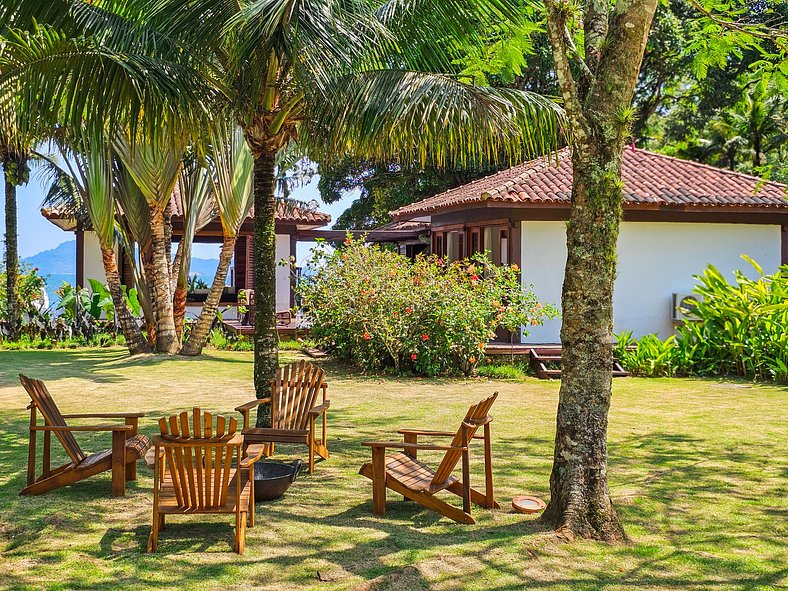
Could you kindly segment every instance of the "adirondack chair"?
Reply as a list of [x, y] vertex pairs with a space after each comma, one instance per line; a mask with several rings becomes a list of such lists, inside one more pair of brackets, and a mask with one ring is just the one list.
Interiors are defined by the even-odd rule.
[[[136, 461], [144, 456], [151, 445], [147, 437], [137, 433], [139, 419], [145, 413], [99, 413], [61, 414], [44, 383], [20, 374], [20, 381], [30, 397], [29, 449], [28, 454], [27, 485], [19, 494], [26, 495], [39, 495], [106, 471], [112, 470], [112, 496], [125, 496], [126, 482], [136, 480]], [[74, 432], [95, 432], [104, 431], [112, 433], [112, 448], [98, 453], [88, 454], [81, 449], [74, 436]], [[56, 468], [51, 468], [51, 437], [53, 433], [68, 454], [70, 461]], [[78, 418], [124, 419], [124, 424], [103, 424], [84, 426], [69, 426], [65, 420]], [[37, 477], [37, 435], [43, 431], [42, 473]], [[44, 424], [40, 426], [37, 415], [40, 411]]]
[[[330, 405], [330, 401], [326, 399], [327, 384], [323, 380], [324, 370], [304, 361], [277, 368], [276, 378], [271, 382], [271, 396], [252, 401], [235, 408], [243, 417], [243, 434], [247, 443], [265, 443], [267, 447], [265, 452], [268, 457], [274, 454], [274, 443], [297, 443], [306, 445], [309, 450], [309, 473], [314, 472], [315, 454], [328, 460], [326, 412]], [[256, 428], [250, 426], [250, 411], [265, 402], [271, 402], [271, 428]], [[315, 436], [315, 420], [322, 415], [322, 439], [318, 440]], [[322, 404], [316, 404], [319, 389], [322, 393]]]
[[[363, 465], [359, 473], [373, 481], [373, 512], [377, 515], [385, 515], [386, 487], [459, 523], [470, 524], [476, 523], [471, 514], [471, 502], [487, 508], [500, 508], [499, 504], [494, 500], [491, 463], [490, 423], [493, 419], [488, 413], [497, 396], [498, 392], [470, 407], [457, 431], [452, 432], [411, 429], [401, 429], [397, 432], [403, 435], [404, 442], [393, 442], [375, 441], [362, 443], [372, 448], [372, 461]], [[484, 443], [485, 481], [485, 493], [470, 487], [469, 470], [469, 445], [473, 439], [482, 439]], [[445, 451], [444, 457], [435, 471], [417, 459], [417, 450], [434, 450]], [[436, 493], [444, 490], [462, 497], [463, 505], [462, 510], [436, 497]], [[418, 436], [452, 437], [450, 445], [419, 444]], [[460, 460], [462, 461], [462, 480], [458, 479], [451, 474]], [[400, 448], [403, 452], [386, 455], [386, 448]], [[476, 435], [478, 428], [483, 426], [483, 435]]]
[[244, 439], [237, 431], [237, 421], [234, 417], [228, 421], [223, 415], [216, 415], [216, 428], [212, 414], [193, 408], [191, 425], [188, 411], [159, 420], [160, 435], [154, 438], [154, 482], [153, 521], [148, 543], [148, 552], [157, 552], [159, 532], [164, 528], [166, 515], [235, 514], [235, 551], [244, 554], [247, 520], [250, 527], [254, 527], [254, 491], [253, 464], [262, 456], [262, 446], [249, 446], [247, 458], [240, 455]]

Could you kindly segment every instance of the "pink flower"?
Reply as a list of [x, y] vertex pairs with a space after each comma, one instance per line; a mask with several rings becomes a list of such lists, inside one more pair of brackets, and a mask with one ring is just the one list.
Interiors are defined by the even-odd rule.
[[417, 358], [417, 356], [414, 352], [413, 355], [412, 353], [410, 357], [411, 359], [411, 360], [415, 361]]

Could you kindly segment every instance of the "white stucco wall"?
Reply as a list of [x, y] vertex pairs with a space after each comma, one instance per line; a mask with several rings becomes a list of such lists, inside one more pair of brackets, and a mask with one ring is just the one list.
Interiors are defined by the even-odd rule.
[[[690, 293], [696, 283], [692, 276], [701, 273], [709, 263], [714, 264], [732, 282], [732, 271], [739, 269], [749, 276], [757, 275], [750, 265], [740, 258], [744, 253], [760, 263], [767, 273], [776, 271], [780, 264], [781, 246], [781, 229], [778, 225], [624, 222], [621, 227], [618, 246], [618, 266], [614, 297], [614, 331], [632, 330], [635, 337], [655, 332], [664, 338], [673, 333], [672, 312], [672, 293]], [[522, 252], [523, 284], [530, 284], [541, 301], [559, 306], [566, 258], [565, 223], [525, 221], [522, 225]], [[545, 326], [531, 327], [523, 342], [538, 343], [555, 343], [560, 341], [561, 318], [545, 322]]]
[[277, 264], [276, 273], [276, 299], [277, 311], [285, 311], [290, 309], [290, 294], [291, 276], [289, 267], [277, 265], [283, 259], [289, 259], [290, 253], [290, 236], [285, 234], [276, 234], [276, 260]]
[[106, 276], [104, 269], [99, 240], [96, 234], [91, 231], [84, 231], [84, 277], [86, 285], [82, 287], [89, 287], [88, 279], [95, 279], [106, 285]]

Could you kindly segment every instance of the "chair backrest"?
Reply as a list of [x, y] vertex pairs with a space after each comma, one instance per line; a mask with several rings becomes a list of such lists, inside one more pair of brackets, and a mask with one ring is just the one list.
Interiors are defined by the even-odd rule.
[[304, 361], [300, 361], [277, 369], [276, 377], [272, 385], [271, 426], [275, 429], [302, 430], [307, 428], [308, 411], [314, 407], [324, 376], [324, 370]]
[[214, 416], [195, 407], [192, 413], [192, 422], [187, 411], [159, 419], [160, 437], [156, 439], [156, 447], [164, 450], [165, 468], [161, 473], [169, 471], [178, 506], [197, 510], [220, 506], [226, 503], [230, 479], [234, 469], [232, 465], [233, 455], [238, 463], [243, 437], [237, 433], [237, 421], [234, 417], [228, 420], [223, 415], [217, 415], [214, 429]]
[[[450, 445], [453, 447], [461, 447], [463, 443], [463, 428], [466, 432], [465, 435], [468, 445], [479, 427], [489, 420], [488, 415], [489, 411], [497, 397], [499, 393], [495, 392], [490, 396], [471, 406], [465, 416], [457, 432], [454, 436]], [[439, 485], [444, 483], [448, 480], [461, 457], [463, 452], [456, 450], [449, 450], [446, 453], [434, 475], [432, 482], [433, 485]]]
[[[66, 422], [45, 385], [42, 381], [19, 374], [20, 381], [30, 397], [33, 405], [41, 412], [46, 425], [62, 427], [67, 426]], [[87, 457], [78, 444], [71, 431], [54, 431], [55, 435], [73, 462], [78, 463]]]

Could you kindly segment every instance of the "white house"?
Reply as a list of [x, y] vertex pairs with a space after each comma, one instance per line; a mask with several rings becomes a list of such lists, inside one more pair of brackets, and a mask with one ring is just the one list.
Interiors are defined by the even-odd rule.
[[[696, 282], [693, 278], [712, 262], [731, 280], [734, 269], [753, 274], [753, 270], [740, 256], [745, 253], [760, 263], [767, 272], [775, 272], [781, 264], [788, 264], [788, 186], [755, 177], [637, 149], [626, 149], [623, 160], [624, 216], [618, 243], [618, 266], [614, 300], [614, 331], [631, 330], [636, 338], [652, 332], [666, 338], [675, 328], [674, 295], [690, 294]], [[490, 250], [494, 262], [521, 265], [523, 285], [531, 285], [541, 301], [559, 305], [566, 257], [565, 223], [568, 218], [572, 178], [571, 155], [567, 148], [551, 159], [540, 158], [434, 196], [391, 212], [395, 221], [430, 222], [432, 251], [455, 260], [479, 251]], [[528, 327], [531, 333], [522, 340], [528, 343], [559, 343], [560, 318], [539, 327]]]

